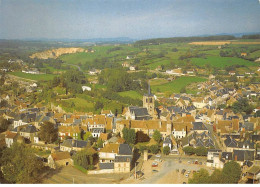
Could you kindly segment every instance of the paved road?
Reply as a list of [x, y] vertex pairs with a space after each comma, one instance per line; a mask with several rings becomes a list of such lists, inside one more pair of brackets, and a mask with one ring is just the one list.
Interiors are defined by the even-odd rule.
[[[177, 157], [164, 157], [161, 159], [165, 160], [162, 166], [162, 169], [157, 173], [153, 175], [153, 177], [146, 179], [142, 181], [142, 184], [154, 184], [162, 178], [168, 174], [172, 171], [174, 171], [177, 169], [181, 170], [180, 171], [180, 173], [182, 169], [186, 169], [186, 171], [191, 170], [198, 170], [203, 167], [204, 169], [205, 167], [205, 165], [200, 166], [202, 165], [189, 164], [186, 162], [197, 160], [202, 162], [206, 162], [206, 157], [184, 157], [181, 158], [182, 162], [183, 163], [179, 163], [179, 158]], [[210, 172], [210, 168], [206, 168], [209, 170]]]
[[84, 74], [88, 74], [86, 73], [84, 71], [83, 72], [81, 68], [80, 68], [81, 67], [75, 64], [66, 64], [69, 65], [73, 66], [77, 68], [78, 68], [78, 70], [84, 73]]

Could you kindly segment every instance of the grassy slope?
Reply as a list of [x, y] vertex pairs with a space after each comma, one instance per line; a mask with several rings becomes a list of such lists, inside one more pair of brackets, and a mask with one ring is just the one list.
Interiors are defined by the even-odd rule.
[[230, 57], [213, 57], [213, 56], [205, 59], [201, 58], [192, 58], [192, 62], [197, 65], [202, 67], [206, 65], [206, 64], [210, 64], [211, 66], [216, 67], [223, 68], [227, 66], [236, 65], [254, 66], [256, 65], [255, 63], [250, 61], [238, 58]]
[[141, 96], [138, 92], [131, 90], [129, 91], [119, 92], [119, 95], [125, 97], [130, 97], [134, 99], [142, 99], [142, 94]]
[[185, 87], [190, 84], [196, 82], [202, 82], [207, 80], [205, 78], [197, 77], [181, 77], [171, 82], [159, 85], [153, 85], [151, 86], [152, 90], [154, 93], [157, 92], [157, 88], [158, 90], [159, 88], [160, 92], [164, 92], [171, 91], [169, 92], [179, 93], [182, 88]]
[[34, 74], [29, 74], [21, 72], [12, 72], [9, 74], [14, 75], [22, 78], [29, 79], [38, 81], [41, 80], [51, 80], [57, 75], [47, 74], [38, 74], [40, 75]]

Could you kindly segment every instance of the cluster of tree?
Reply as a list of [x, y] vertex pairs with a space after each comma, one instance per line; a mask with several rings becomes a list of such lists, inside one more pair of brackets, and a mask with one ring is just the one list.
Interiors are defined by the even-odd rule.
[[222, 171], [217, 169], [216, 169], [210, 176], [209, 173], [206, 169], [202, 169], [198, 170], [201, 172], [197, 173], [194, 173], [192, 178], [188, 180], [189, 184], [236, 184], [240, 180], [241, 174], [241, 170], [240, 166], [237, 162], [233, 161], [231, 161], [227, 163], [224, 166]]
[[106, 84], [109, 90], [111, 90], [117, 92], [140, 89], [140, 85], [139, 82], [135, 81], [134, 82], [132, 78], [123, 68], [117, 69], [106, 69], [102, 71], [98, 78], [100, 84]]
[[73, 93], [83, 93], [81, 85], [87, 83], [87, 80], [85, 76], [82, 71], [77, 70], [73, 69], [67, 72], [58, 77], [54, 77], [53, 81], [52, 79], [51, 87], [53, 88], [57, 86], [60, 86], [66, 88], [66, 93], [70, 92]]
[[183, 150], [185, 153], [185, 154], [190, 155], [196, 154], [198, 156], [207, 156], [208, 150], [207, 148], [203, 147], [199, 147], [195, 148], [191, 146], [186, 146], [188, 147], [184, 147]]
[[249, 104], [249, 103], [248, 99], [244, 98], [243, 98], [239, 100], [234, 103], [231, 108], [233, 109], [231, 110], [235, 113], [239, 113], [246, 112], [244, 113], [248, 114], [252, 113], [253, 109], [253, 106]]
[[124, 127], [122, 131], [123, 137], [123, 138], [126, 142], [127, 144], [131, 145], [135, 144], [136, 140], [136, 134], [134, 129], [129, 129], [125, 127]]
[[107, 54], [112, 53], [110, 52], [118, 51], [122, 49], [122, 47], [118, 47], [120, 46], [112, 48], [111, 48], [107, 50]]
[[11, 123], [12, 122], [8, 120], [3, 118], [0, 118], [0, 133], [5, 132], [7, 130]]
[[165, 146], [164, 148], [163, 146], [163, 154], [168, 155], [170, 152], [170, 147], [169, 146]]
[[187, 42], [204, 41], [221, 40], [232, 40], [236, 38], [234, 36], [226, 35], [222, 35], [220, 36], [215, 36], [197, 37], [182, 37], [164, 38], [152, 39], [144, 40], [140, 40], [134, 43], [136, 44], [133, 45], [138, 46], [147, 45], [151, 44], [158, 45], [162, 43], [174, 43]]
[[255, 34], [251, 35], [244, 35], [243, 34], [242, 39], [260, 39], [260, 34]]
[[94, 155], [91, 153], [86, 149], [85, 150], [79, 151], [75, 154], [72, 157], [73, 160], [75, 165], [77, 165], [83, 167], [85, 169], [90, 170], [94, 168], [94, 164], [93, 163], [94, 159]]
[[159, 145], [157, 144], [155, 145], [147, 146], [141, 145], [143, 146], [139, 146], [139, 152], [143, 153], [145, 151], [143, 150], [148, 150], [150, 152], [154, 154], [157, 154], [160, 150]]
[[97, 58], [91, 61], [87, 61], [81, 64], [82, 69], [86, 70], [97, 69], [114, 68], [115, 68], [119, 65], [118, 64], [114, 62], [114, 58], [112, 59], [111, 59], [107, 57], [100, 57], [102, 58]]
[[35, 153], [34, 153], [33, 149], [32, 149], [24, 144], [15, 143], [9, 148], [3, 149], [0, 160], [1, 170], [3, 174], [4, 179], [8, 182], [11, 183], [23, 183], [27, 184], [32, 183], [40, 183], [42, 173], [44, 172], [44, 166], [42, 161], [36, 157]]
[[198, 52], [193, 53], [190, 51], [186, 52], [185, 54], [180, 56], [179, 59], [180, 60], [182, 60], [192, 58], [206, 58], [206, 54], [202, 53], [198, 53]]
[[45, 124], [41, 125], [39, 133], [38, 132], [39, 137], [41, 140], [46, 142], [47, 143], [52, 143], [58, 140], [58, 128], [54, 126], [56, 125], [50, 122], [45, 122], [43, 123]]
[[7, 101], [3, 99], [4, 100], [1, 100], [0, 104], [0, 108], [3, 108], [8, 107], [8, 101]]

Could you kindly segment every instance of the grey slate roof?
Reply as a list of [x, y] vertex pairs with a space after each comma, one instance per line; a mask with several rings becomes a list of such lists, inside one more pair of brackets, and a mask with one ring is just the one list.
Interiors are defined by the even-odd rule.
[[250, 161], [254, 160], [254, 151], [244, 150], [234, 150], [233, 153], [233, 159], [239, 161], [252, 160]]
[[120, 144], [119, 149], [119, 155], [132, 155], [132, 148], [127, 144]]
[[222, 152], [221, 158], [227, 160], [232, 160], [232, 152]]
[[63, 140], [65, 141], [60, 145], [67, 147], [72, 147], [83, 148], [87, 146], [87, 141], [80, 140], [68, 139], [67, 140]]
[[29, 133], [33, 133], [37, 132], [37, 128], [36, 127], [32, 125], [28, 125], [28, 126], [21, 128], [21, 130], [19, 131]]
[[172, 143], [170, 139], [171, 138], [166, 137], [163, 143], [164, 144], [171, 144]]
[[192, 122], [193, 126], [193, 130], [207, 130], [207, 129], [202, 122]]
[[235, 140], [229, 137], [225, 140], [224, 141], [224, 142], [227, 148], [228, 147], [238, 147], [238, 142]]
[[114, 163], [99, 163], [99, 168], [102, 169], [114, 169]]
[[115, 158], [115, 162], [131, 162], [132, 158], [131, 156], [116, 156]]
[[254, 129], [254, 123], [249, 122], [245, 122], [243, 126], [244, 126], [245, 130], [249, 131], [253, 131]]

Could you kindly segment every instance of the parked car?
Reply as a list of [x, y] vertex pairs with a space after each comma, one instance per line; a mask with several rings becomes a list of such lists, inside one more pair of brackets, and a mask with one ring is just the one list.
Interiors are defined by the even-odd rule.
[[202, 162], [199, 162], [199, 165], [202, 165]]
[[158, 170], [152, 170], [152, 172], [158, 172]]
[[158, 167], [158, 163], [154, 162], [152, 163], [152, 167]]
[[192, 162], [188, 161], [189, 164]]
[[162, 155], [159, 154], [155, 155], [155, 157], [160, 158], [161, 156]]
[[181, 173], [182, 174], [184, 174], [186, 170], [184, 168]]
[[182, 163], [181, 159], [180, 161], [179, 159], [179, 163]]
[[186, 174], [185, 177], [188, 178], [189, 176], [189, 174]]
[[158, 158], [156, 158], [155, 161], [158, 162], [162, 162], [162, 160]]
[[198, 161], [195, 161], [194, 164], [198, 164]]
[[189, 170], [187, 172], [189, 175], [191, 171]]
[[183, 182], [183, 184], [186, 184], [186, 182]]

